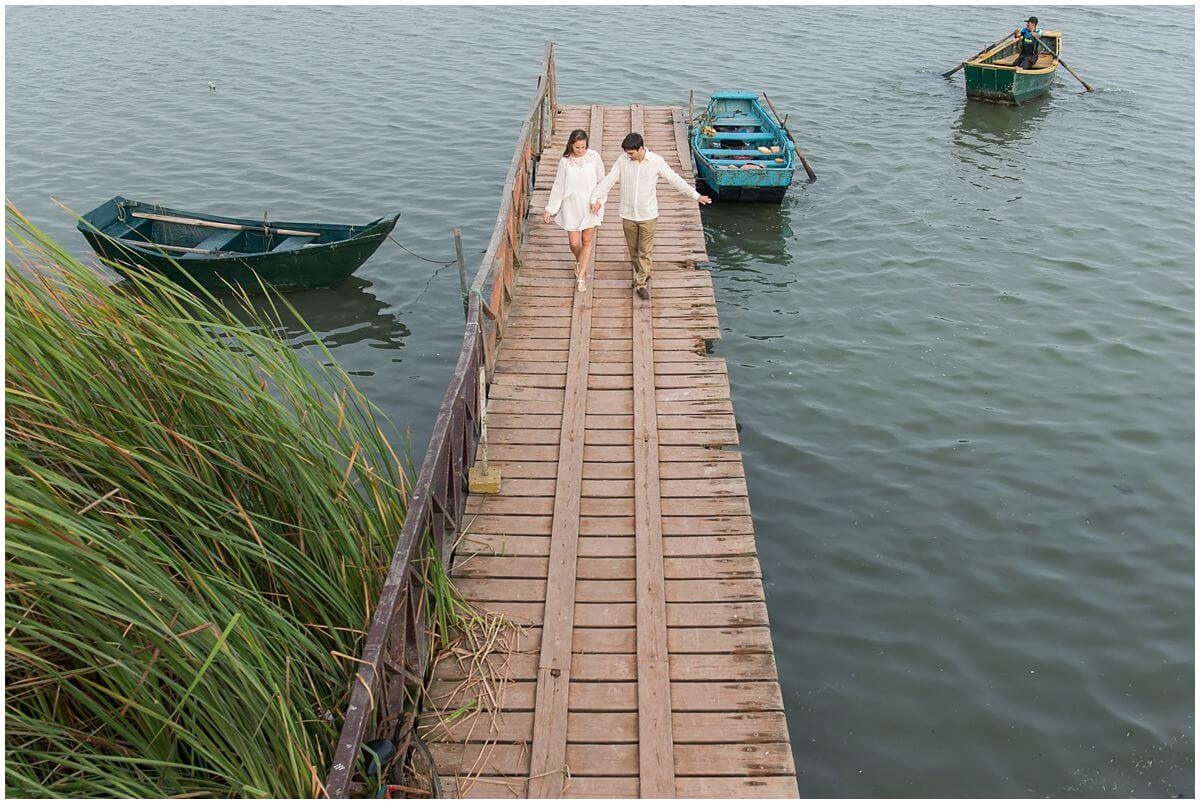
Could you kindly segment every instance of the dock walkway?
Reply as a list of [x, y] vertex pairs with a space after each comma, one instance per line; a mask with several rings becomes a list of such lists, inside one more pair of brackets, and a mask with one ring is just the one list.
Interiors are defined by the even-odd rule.
[[569, 131], [584, 127], [608, 168], [620, 154], [620, 139], [634, 130], [682, 176], [693, 178], [681, 108], [629, 106], [560, 106], [532, 194], [521, 257], [487, 402], [488, 457], [503, 471], [500, 493], [469, 496], [451, 574], [462, 593], [479, 609], [501, 613], [523, 628], [493, 664], [504, 677], [495, 704], [477, 708], [466, 680], [471, 672], [451, 656], [438, 662], [422, 729], [447, 795], [481, 797], [636, 796], [780, 797], [797, 795], [795, 772], [772, 646], [741, 456], [725, 362], [706, 354], [706, 341], [720, 337], [711, 277], [694, 265], [707, 260], [699, 207], [662, 182], [651, 301], [636, 299], [614, 190], [598, 235], [594, 271], [586, 292], [576, 293], [565, 233], [540, 219]]

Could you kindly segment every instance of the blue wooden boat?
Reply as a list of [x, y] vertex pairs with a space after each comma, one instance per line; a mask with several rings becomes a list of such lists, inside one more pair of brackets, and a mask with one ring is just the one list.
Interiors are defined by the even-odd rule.
[[760, 105], [757, 93], [734, 91], [713, 92], [705, 110], [692, 122], [689, 139], [699, 178], [707, 185], [709, 194], [716, 199], [780, 203], [793, 179], [796, 160], [795, 147], [781, 125]]

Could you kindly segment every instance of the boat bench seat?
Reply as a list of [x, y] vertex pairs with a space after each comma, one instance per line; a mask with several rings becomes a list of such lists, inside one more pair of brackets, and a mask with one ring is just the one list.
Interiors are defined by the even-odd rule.
[[[712, 158], [728, 158], [742, 156], [748, 156], [758, 158], [769, 158], [769, 156], [757, 150], [723, 149], [717, 148], [701, 148], [700, 153], [705, 156]], [[771, 155], [771, 157], [776, 156], [786, 158], [785, 151], [781, 148], [780, 153]]]
[[238, 230], [220, 230], [208, 236], [193, 248], [204, 250], [220, 251], [242, 233]]
[[[128, 219], [125, 221], [118, 221], [108, 226], [103, 230], [103, 234], [114, 238], [131, 239], [145, 239], [145, 236], [140, 234], [137, 230], [145, 221], [138, 219]], [[131, 237], [131, 235], [138, 235], [138, 237]]]
[[296, 250], [311, 243], [316, 238], [312, 236], [292, 236], [285, 239], [272, 249], [271, 252], [278, 252]]
[[714, 135], [707, 138], [718, 141], [735, 141], [758, 142], [772, 141], [776, 139], [776, 135], [768, 132], [719, 132]]
[[766, 125], [755, 118], [747, 117], [735, 117], [731, 118], [716, 118], [708, 123], [712, 126], [748, 126], [753, 127], [762, 128]]

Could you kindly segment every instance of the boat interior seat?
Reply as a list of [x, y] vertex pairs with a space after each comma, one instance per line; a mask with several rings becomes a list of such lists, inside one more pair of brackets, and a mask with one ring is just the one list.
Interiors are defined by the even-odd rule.
[[729, 167], [738, 168], [745, 165], [755, 164], [764, 169], [777, 168], [781, 168], [785, 166], [768, 162], [754, 161], [718, 160], [714, 160], [713, 163], [717, 168], [725, 168]]
[[295, 250], [303, 247], [309, 244], [317, 238], [310, 236], [292, 236], [283, 240], [270, 251], [274, 252], [278, 252]]
[[138, 237], [131, 237], [131, 235], [140, 235], [139, 228], [149, 222], [141, 219], [127, 219], [124, 221], [118, 221], [106, 227], [103, 231], [104, 234], [114, 238], [131, 239], [145, 239], [145, 234]]
[[716, 127], [732, 127], [730, 126], [757, 128], [764, 128], [765, 124], [756, 118], [746, 117], [735, 117], [731, 118], [715, 118], [707, 124]]
[[[1042, 53], [1031, 69], [1044, 69], [1050, 67], [1054, 61], [1054, 57], [1046, 53]], [[1014, 53], [992, 60], [990, 63], [996, 66], [1014, 66], [1018, 56]]]
[[[719, 158], [726, 158], [742, 156], [759, 157], [767, 158], [769, 156], [757, 150], [728, 149], [718, 148], [701, 148], [700, 153], [706, 157]], [[771, 157], [785, 157], [785, 153], [781, 147], [779, 154], [772, 154]]]
[[243, 233], [239, 230], [218, 230], [204, 239], [194, 247], [202, 250], [217, 251], [221, 250], [227, 246], [237, 237]]
[[767, 132], [719, 132], [714, 135], [707, 138], [716, 141], [732, 141], [763, 142], [775, 140], [776, 138], [774, 134]]

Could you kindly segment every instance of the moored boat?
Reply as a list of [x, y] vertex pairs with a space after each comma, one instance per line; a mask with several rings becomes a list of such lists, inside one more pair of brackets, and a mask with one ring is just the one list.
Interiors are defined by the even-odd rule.
[[1006, 40], [990, 50], [965, 63], [964, 70], [967, 98], [1016, 105], [1038, 96], [1049, 90], [1060, 62], [1056, 56], [1061, 53], [1062, 35], [1058, 32], [1044, 32], [1040, 38], [1056, 55], [1052, 55], [1043, 51], [1031, 69], [1019, 69], [1011, 65], [1018, 56], [1020, 40], [1016, 38]]
[[782, 127], [760, 104], [757, 93], [734, 91], [713, 92], [705, 110], [692, 124], [689, 139], [699, 178], [706, 184], [712, 197], [722, 200], [781, 202], [793, 178], [796, 159], [795, 147]]
[[211, 291], [228, 292], [236, 285], [254, 293], [263, 284], [280, 290], [329, 286], [351, 275], [377, 250], [396, 224], [399, 215], [384, 217], [363, 225], [353, 225], [287, 222], [234, 218], [178, 210], [116, 197], [84, 215], [77, 226], [94, 251], [124, 277], [128, 266], [142, 266], [186, 286], [194, 282]]

